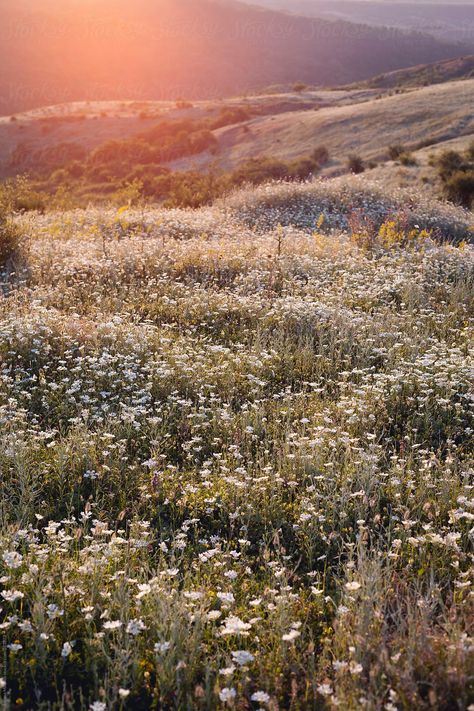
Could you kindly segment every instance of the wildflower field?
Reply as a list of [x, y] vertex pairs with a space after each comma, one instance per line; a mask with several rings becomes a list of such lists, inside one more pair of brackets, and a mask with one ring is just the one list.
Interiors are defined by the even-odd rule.
[[0, 306], [0, 627], [0, 708], [104, 711], [108, 709], [336, 709], [465, 711], [474, 708], [474, 600], [473, 577], [474, 487], [474, 256], [471, 213], [414, 195], [392, 194], [350, 179], [342, 182], [266, 186], [236, 194], [209, 208], [167, 211], [144, 207], [18, 215], [15, 220], [22, 235], [22, 259], [4, 273]]

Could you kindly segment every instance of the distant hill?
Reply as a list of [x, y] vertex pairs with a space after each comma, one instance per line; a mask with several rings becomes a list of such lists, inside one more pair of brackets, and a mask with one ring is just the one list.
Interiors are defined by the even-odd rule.
[[469, 56], [457, 58], [429, 64], [424, 64], [379, 75], [367, 81], [362, 83], [362, 86], [387, 89], [392, 88], [406, 88], [423, 86], [450, 81], [474, 78], [474, 54]]
[[[329, 106], [314, 110], [292, 111], [273, 116], [258, 117], [242, 125], [225, 127], [215, 132], [219, 143], [219, 157], [225, 169], [233, 168], [241, 162], [255, 156], [269, 156], [289, 160], [310, 154], [315, 147], [322, 144], [327, 148], [332, 159], [329, 167], [335, 172], [345, 168], [347, 156], [352, 153], [360, 154], [364, 160], [386, 160], [388, 146], [392, 144], [403, 144], [410, 150], [421, 145], [434, 145], [453, 139], [474, 134], [474, 79], [463, 82], [450, 82], [412, 90], [376, 99], [372, 98], [347, 105]], [[203, 166], [211, 164], [216, 156], [203, 154], [200, 158]]]
[[56, 103], [81, 100], [208, 98], [241, 93], [273, 84], [287, 84], [296, 80], [315, 85], [338, 85], [364, 80], [378, 73], [459, 56], [463, 51], [459, 45], [442, 43], [427, 35], [411, 35], [396, 31], [316, 18], [309, 19], [250, 6], [233, 0], [61, 0], [0, 0], [0, 115]]
[[[77, 160], [84, 162], [96, 150], [112, 149], [112, 158], [125, 161], [126, 174], [139, 165], [159, 164], [171, 170], [232, 171], [249, 158], [268, 157], [288, 161], [309, 157], [318, 146], [325, 146], [330, 158], [324, 169], [326, 176], [346, 171], [348, 154], [358, 154], [367, 163], [387, 160], [389, 145], [403, 145], [408, 152], [427, 145], [432, 149], [454, 140], [471, 140], [474, 136], [474, 79], [455, 81], [397, 92], [381, 89], [360, 88], [251, 95], [226, 101], [198, 101], [190, 105], [171, 102], [86, 102], [47, 107], [0, 120], [0, 177], [53, 170]], [[164, 154], [152, 159], [123, 141], [145, 138], [156, 148], [164, 144], [156, 127], [176, 122], [176, 134], [183, 135], [182, 121], [188, 121], [186, 135], [203, 128], [202, 122], [217, 120], [214, 124], [210, 123], [211, 139], [197, 149], [176, 155]]]
[[388, 1], [382, 0], [245, 0], [271, 9], [282, 10], [295, 14], [332, 19], [339, 19], [381, 27], [388, 26], [405, 30], [414, 30], [428, 33], [439, 39], [447, 41], [462, 41], [474, 46], [474, 3], [455, 0], [439, 0], [435, 2], [428, 0], [392, 0]]

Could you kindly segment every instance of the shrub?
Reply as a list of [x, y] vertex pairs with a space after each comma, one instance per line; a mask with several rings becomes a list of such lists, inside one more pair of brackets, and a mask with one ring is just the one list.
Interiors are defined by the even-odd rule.
[[287, 175], [287, 166], [284, 161], [266, 157], [248, 159], [240, 164], [237, 169], [233, 172], [233, 183], [238, 184], [250, 183], [257, 184], [270, 180], [281, 180]]
[[432, 159], [432, 164], [437, 166], [439, 175], [443, 188], [443, 193], [447, 199], [468, 209], [472, 207], [474, 200], [474, 145], [471, 144], [464, 155], [454, 151], [446, 151], [436, 158]]
[[127, 205], [128, 206], [134, 206], [139, 205], [143, 198], [143, 185], [142, 181], [138, 179], [134, 179], [133, 181], [126, 183], [113, 194], [112, 199], [114, 202], [121, 206]]
[[19, 179], [14, 181], [6, 181], [0, 185], [0, 271], [14, 269], [21, 260], [21, 233], [14, 221], [14, 216], [17, 196], [16, 191], [22, 188], [23, 180]]
[[21, 242], [20, 233], [17, 227], [13, 222], [11, 215], [0, 212], [0, 270], [3, 271], [13, 267], [20, 261], [21, 255]]
[[238, 167], [232, 174], [232, 182], [236, 185], [241, 185], [245, 183], [258, 184], [273, 180], [303, 180], [318, 172], [319, 167], [316, 161], [311, 157], [307, 157], [291, 161], [287, 161], [265, 157], [253, 158], [243, 162]]
[[251, 118], [251, 114], [245, 108], [239, 107], [233, 108], [222, 108], [219, 114], [215, 119], [210, 119], [209, 128], [213, 130], [229, 125], [241, 123], [246, 121]]
[[462, 169], [464, 162], [464, 160], [461, 154], [453, 150], [448, 150], [441, 153], [434, 161], [435, 165], [437, 165], [440, 177], [444, 179], [448, 177], [456, 171]]
[[185, 173], [171, 173], [167, 176], [162, 176], [155, 181], [158, 194], [161, 187], [162, 193], [161, 197], [167, 196], [163, 206], [168, 208], [181, 207], [188, 207], [195, 208], [212, 203], [218, 196], [222, 195], [227, 186], [226, 180], [222, 177], [216, 176], [211, 173], [207, 174], [202, 174], [195, 172], [189, 172]]
[[347, 165], [349, 172], [355, 174], [359, 174], [365, 172], [365, 165], [363, 160], [360, 156], [355, 154], [351, 154], [348, 158]]
[[29, 179], [24, 176], [19, 176], [13, 179], [8, 179], [0, 183], [0, 208], [4, 215], [10, 215], [16, 213], [21, 213], [31, 211], [37, 211], [42, 212], [46, 209], [48, 197], [46, 193], [36, 190], [33, 186]]
[[297, 83], [293, 84], [293, 91], [300, 93], [306, 90], [308, 87], [305, 83], [301, 82], [295, 82]]
[[177, 100], [176, 103], [176, 108], [182, 110], [188, 109], [192, 109], [194, 105], [190, 102], [185, 100]]
[[467, 171], [459, 170], [447, 177], [444, 183], [444, 192], [448, 200], [467, 208], [473, 207], [474, 203], [474, 170]]
[[396, 144], [394, 145], [390, 145], [388, 149], [388, 153], [390, 160], [394, 161], [400, 158], [400, 156], [406, 152], [404, 146], [400, 144]]
[[70, 176], [75, 178], [79, 178], [83, 176], [85, 171], [85, 165], [79, 161], [75, 160], [67, 167], [67, 171]]
[[288, 170], [285, 176], [290, 179], [304, 180], [315, 174], [319, 171], [319, 165], [311, 156], [293, 161], [288, 164]]
[[328, 163], [329, 159], [329, 152], [327, 148], [322, 145], [318, 145], [313, 151], [311, 155], [312, 159], [317, 162], [320, 167]]
[[409, 152], [404, 152], [399, 156], [399, 160], [402, 166], [416, 166], [417, 162], [413, 155]]

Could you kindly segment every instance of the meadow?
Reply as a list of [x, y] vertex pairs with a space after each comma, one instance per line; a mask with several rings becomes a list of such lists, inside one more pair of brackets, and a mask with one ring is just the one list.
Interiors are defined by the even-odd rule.
[[3, 644], [0, 660], [0, 708], [104, 711], [108, 709], [422, 710], [467, 711], [474, 708], [473, 550], [474, 492], [474, 281], [473, 214], [415, 193], [392, 192], [354, 177], [326, 183], [279, 183], [241, 190], [207, 208], [165, 210], [143, 205], [23, 214], [11, 218], [22, 236], [17, 258], [4, 266], [0, 307], [0, 622]]

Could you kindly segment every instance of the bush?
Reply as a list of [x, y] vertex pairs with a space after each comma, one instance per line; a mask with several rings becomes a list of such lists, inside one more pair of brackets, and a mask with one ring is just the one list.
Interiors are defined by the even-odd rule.
[[350, 154], [348, 158], [347, 165], [349, 172], [355, 174], [359, 174], [365, 172], [365, 165], [363, 159], [359, 156], [354, 154]]
[[306, 158], [302, 158], [288, 163], [288, 169], [285, 178], [300, 180], [304, 180], [316, 174], [319, 170], [319, 165], [311, 156]]
[[186, 100], [177, 100], [176, 103], [176, 108], [180, 110], [192, 109], [194, 105], [190, 102]]
[[47, 205], [48, 195], [33, 188], [31, 181], [24, 176], [19, 176], [13, 179], [8, 179], [0, 183], [0, 207], [2, 214], [7, 215], [32, 211], [44, 212]]
[[403, 152], [399, 157], [400, 164], [404, 166], [416, 166], [417, 162], [413, 155], [409, 152]]
[[396, 144], [394, 145], [390, 145], [388, 149], [388, 153], [390, 160], [394, 161], [399, 159], [401, 155], [405, 153], [406, 152], [404, 146], [400, 144]]
[[448, 150], [441, 153], [434, 161], [438, 168], [439, 174], [442, 179], [448, 178], [456, 171], [462, 169], [464, 162], [463, 156], [459, 153], [453, 150]]
[[[221, 196], [228, 186], [225, 178], [211, 174], [202, 174], [195, 172], [189, 172], [185, 173], [171, 173], [167, 176], [162, 176], [156, 179], [155, 184], [158, 197], [167, 197], [163, 205], [168, 208], [181, 207], [188, 207], [195, 208], [212, 203], [217, 197]], [[158, 195], [161, 188], [162, 194]]]
[[449, 177], [444, 183], [444, 192], [448, 200], [460, 205], [469, 209], [474, 206], [474, 170], [466, 171], [458, 170]]
[[433, 159], [432, 164], [438, 167], [438, 173], [442, 183], [444, 195], [447, 199], [468, 209], [472, 208], [474, 201], [474, 144], [471, 144], [464, 155], [452, 150], [443, 152], [439, 157]]
[[292, 87], [294, 92], [300, 93], [306, 90], [308, 87], [305, 83], [301, 82], [297, 82]]
[[19, 179], [14, 181], [10, 180], [5, 182], [0, 185], [0, 271], [14, 269], [21, 260], [21, 234], [13, 219], [16, 206], [17, 192], [23, 188], [24, 180]]
[[239, 165], [232, 175], [232, 182], [236, 185], [241, 185], [246, 183], [257, 184], [273, 180], [303, 180], [318, 172], [319, 166], [315, 160], [311, 157], [302, 158], [292, 161], [287, 161], [265, 157], [253, 158], [246, 161]]
[[270, 180], [280, 180], [286, 177], [287, 173], [287, 165], [284, 161], [271, 158], [263, 157], [261, 158], [254, 158], [247, 160], [240, 164], [233, 174], [232, 178], [234, 183], [238, 185], [246, 183], [258, 184]]
[[219, 114], [215, 119], [210, 119], [209, 128], [213, 130], [229, 125], [241, 123], [250, 119], [251, 115], [245, 108], [239, 107], [233, 108], [222, 108]]
[[11, 268], [14, 268], [21, 259], [21, 243], [20, 232], [12, 220], [12, 216], [0, 212], [0, 269], [2, 272]]
[[311, 155], [312, 159], [317, 162], [320, 167], [327, 164], [329, 160], [329, 151], [325, 146], [321, 145], [315, 148]]
[[112, 201], [121, 206], [127, 205], [128, 206], [136, 206], [140, 204], [143, 198], [143, 185], [142, 181], [138, 179], [134, 179], [133, 181], [127, 182], [116, 191], [112, 196]]

